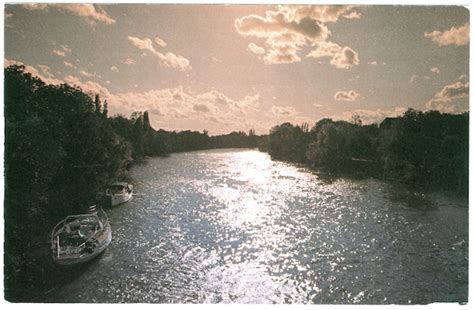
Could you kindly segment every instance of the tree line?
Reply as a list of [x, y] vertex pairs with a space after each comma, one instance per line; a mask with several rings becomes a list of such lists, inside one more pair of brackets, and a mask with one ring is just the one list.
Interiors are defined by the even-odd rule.
[[268, 151], [272, 158], [306, 165], [324, 172], [338, 175], [361, 176], [373, 176], [402, 183], [417, 188], [453, 191], [467, 195], [468, 183], [469, 116], [467, 112], [458, 115], [441, 113], [437, 111], [417, 111], [409, 108], [402, 117], [387, 118], [380, 124], [362, 125], [361, 118], [355, 115], [351, 121], [334, 121], [330, 119], [319, 120], [310, 130], [308, 124], [296, 125], [285, 123], [272, 128], [268, 138]]

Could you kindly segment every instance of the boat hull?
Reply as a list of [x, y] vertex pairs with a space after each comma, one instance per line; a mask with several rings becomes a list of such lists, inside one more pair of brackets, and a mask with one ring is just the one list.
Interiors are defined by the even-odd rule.
[[105, 251], [106, 248], [108, 247], [112, 240], [112, 231], [109, 223], [107, 225], [104, 232], [104, 238], [100, 245], [94, 248], [93, 253], [85, 253], [72, 257], [62, 256], [56, 257], [58, 256], [53, 256], [53, 260], [56, 264], [61, 265], [74, 265], [84, 263], [89, 261], [95, 258]]
[[132, 199], [133, 193], [128, 193], [124, 194], [118, 194], [106, 195], [109, 205], [113, 207], [129, 201]]

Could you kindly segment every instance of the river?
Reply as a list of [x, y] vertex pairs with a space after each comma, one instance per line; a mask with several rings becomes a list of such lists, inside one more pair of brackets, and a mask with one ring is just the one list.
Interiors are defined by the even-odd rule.
[[154, 158], [132, 168], [131, 175], [136, 194], [131, 201], [108, 211], [113, 230], [113, 241], [104, 254], [92, 262], [78, 275], [54, 291], [54, 302], [204, 303], [240, 303], [399, 304], [442, 302], [466, 302], [468, 293], [468, 211], [466, 199], [435, 193], [414, 192], [395, 185], [372, 179], [358, 180], [322, 178], [304, 168], [271, 160], [267, 154], [252, 150], [227, 149], [174, 154], [166, 158]]

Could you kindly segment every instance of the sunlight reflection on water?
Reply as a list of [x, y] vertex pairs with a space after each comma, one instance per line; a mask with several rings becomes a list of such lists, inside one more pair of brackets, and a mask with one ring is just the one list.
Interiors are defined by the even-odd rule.
[[174, 154], [168, 158], [157, 158], [132, 169], [136, 192], [144, 194], [109, 212], [114, 232], [113, 242], [105, 254], [86, 269], [82, 276], [59, 290], [56, 298], [60, 301], [140, 302], [309, 303], [408, 303], [424, 303], [436, 301], [458, 301], [467, 299], [467, 209], [462, 201], [442, 196], [432, 196], [433, 203], [443, 206], [427, 210], [411, 209], [405, 201], [390, 198], [396, 193], [408, 194], [399, 189], [375, 180], [358, 181], [321, 179], [304, 169], [271, 160], [267, 154], [252, 150], [217, 150], [211, 151]]

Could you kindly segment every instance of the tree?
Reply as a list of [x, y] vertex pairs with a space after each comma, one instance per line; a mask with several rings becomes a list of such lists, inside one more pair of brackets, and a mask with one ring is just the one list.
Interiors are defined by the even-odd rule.
[[102, 113], [101, 112], [101, 103], [98, 93], [95, 97], [94, 105], [95, 107], [95, 112], [98, 114]]

